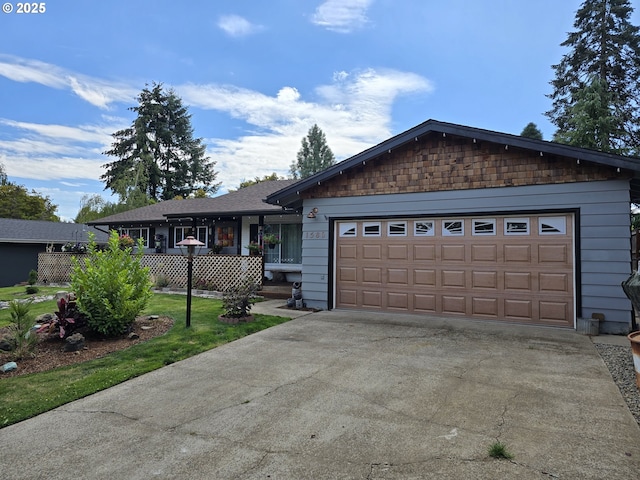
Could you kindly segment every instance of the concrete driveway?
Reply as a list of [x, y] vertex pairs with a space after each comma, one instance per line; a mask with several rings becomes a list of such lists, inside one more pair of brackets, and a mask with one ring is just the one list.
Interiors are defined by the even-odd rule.
[[[151, 373], [21, 423], [0, 430], [0, 473], [4, 479], [401, 479], [424, 478], [449, 479], [637, 479], [640, 471], [640, 431], [589, 338], [571, 331], [437, 318], [333, 311], [313, 313]], [[512, 461], [489, 458], [487, 448], [500, 440], [514, 456]]]

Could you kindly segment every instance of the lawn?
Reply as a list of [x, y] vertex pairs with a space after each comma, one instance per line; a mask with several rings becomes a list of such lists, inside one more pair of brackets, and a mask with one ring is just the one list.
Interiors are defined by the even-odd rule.
[[[144, 314], [166, 315], [176, 319], [173, 327], [164, 335], [98, 359], [41, 373], [3, 379], [0, 373], [0, 428], [10, 425], [143, 374], [272, 326], [288, 321], [288, 318], [264, 315], [255, 315], [256, 321], [251, 323], [231, 325], [221, 323], [216, 319], [221, 312], [221, 300], [194, 297], [192, 304], [191, 329], [185, 328], [185, 297], [181, 295], [154, 294]], [[32, 305], [32, 313], [36, 314], [55, 311], [55, 301], [48, 301]], [[0, 326], [8, 324], [9, 318], [8, 310], [0, 310]], [[7, 297], [6, 289], [0, 289], [0, 299]], [[0, 362], [4, 362], [0, 355]]]

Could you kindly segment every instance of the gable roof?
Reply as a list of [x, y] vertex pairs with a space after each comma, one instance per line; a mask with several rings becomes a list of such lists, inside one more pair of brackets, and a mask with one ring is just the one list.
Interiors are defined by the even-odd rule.
[[366, 162], [375, 159], [409, 143], [415, 142], [421, 137], [432, 134], [448, 135], [462, 137], [530, 150], [538, 152], [542, 155], [551, 154], [618, 168], [635, 172], [637, 178], [632, 181], [632, 189], [640, 198], [640, 159], [611, 154], [547, 141], [533, 139], [520, 136], [443, 122], [431, 119], [381, 143], [336, 164], [330, 167], [268, 196], [266, 201], [272, 204], [295, 209], [301, 205], [300, 193], [314, 187]]
[[124, 212], [88, 222], [91, 225], [113, 225], [133, 223], [153, 223], [164, 222], [172, 218], [228, 216], [253, 215], [264, 215], [282, 213], [282, 207], [265, 203], [264, 199], [269, 195], [296, 182], [296, 180], [279, 180], [262, 182], [213, 198], [198, 198], [179, 200], [169, 200]]
[[106, 243], [109, 236], [105, 233], [87, 225], [81, 224], [57, 222], [0, 218], [0, 242], [17, 243], [38, 243], [36, 244], [79, 242], [85, 243], [88, 242], [88, 233], [91, 232], [95, 234], [97, 243]]

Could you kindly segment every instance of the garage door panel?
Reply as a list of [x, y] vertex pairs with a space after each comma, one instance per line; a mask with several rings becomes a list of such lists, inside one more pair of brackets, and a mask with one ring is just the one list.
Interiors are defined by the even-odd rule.
[[381, 245], [377, 244], [372, 244], [374, 245], [368, 244], [370, 245], [362, 245], [362, 258], [366, 260], [382, 260], [382, 252]]
[[472, 288], [489, 289], [495, 290], [498, 286], [498, 273], [494, 271], [473, 271], [472, 274]]
[[540, 273], [539, 276], [540, 287], [540, 291], [549, 292], [558, 292], [565, 293], [568, 291], [569, 283], [569, 275], [566, 273]]
[[490, 245], [471, 245], [471, 258], [472, 262], [496, 262], [498, 258], [497, 251], [498, 253], [498, 247], [494, 244]]
[[530, 263], [532, 260], [531, 249], [531, 245], [506, 244], [504, 247], [504, 254], [505, 262], [510, 263], [514, 263], [518, 262], [525, 263]]
[[436, 257], [436, 246], [432, 244], [433, 245], [420, 245], [414, 244], [413, 246], [414, 260], [421, 260], [434, 261]]
[[409, 296], [407, 293], [393, 292], [387, 292], [387, 307], [393, 309], [399, 309], [405, 311], [409, 308]]
[[465, 279], [465, 270], [443, 270], [441, 273], [441, 283], [443, 287], [452, 287], [465, 288], [466, 284]]
[[357, 269], [354, 267], [340, 267], [338, 270], [338, 279], [342, 282], [357, 282]]
[[362, 270], [362, 282], [366, 284], [372, 284], [382, 285], [382, 269], [374, 267], [363, 267]]
[[[555, 214], [547, 217], [541, 216], [486, 217], [486, 222], [480, 217], [455, 220], [464, 228], [453, 231], [441, 228], [446, 218], [434, 219], [370, 220], [349, 222], [352, 234], [341, 236], [341, 221], [336, 228], [335, 287], [337, 307], [424, 313], [465, 315], [527, 323], [574, 326], [574, 265], [572, 217]], [[364, 223], [376, 226], [376, 234], [365, 235]], [[391, 223], [402, 226], [401, 230], [392, 228]], [[484, 226], [480, 232], [476, 225]]]
[[414, 269], [414, 286], [436, 287], [436, 271], [433, 269], [424, 270], [426, 269]]
[[443, 262], [452, 261], [462, 262], [465, 261], [465, 245], [461, 244], [458, 245], [454, 244], [449, 245], [441, 245], [441, 257]]
[[408, 252], [409, 248], [406, 244], [404, 245], [388, 245], [387, 256], [388, 260], [408, 260]]
[[505, 290], [523, 290], [530, 291], [532, 288], [532, 274], [529, 272], [504, 272], [505, 286]]
[[539, 263], [568, 263], [568, 250], [567, 245], [539, 245], [538, 259]]
[[495, 318], [498, 318], [499, 308], [498, 310], [499, 300], [496, 298], [472, 297], [472, 315], [487, 316]]
[[399, 285], [397, 284], [408, 286], [409, 272], [407, 268], [396, 268], [392, 269], [387, 269], [387, 280], [389, 284], [394, 284]]

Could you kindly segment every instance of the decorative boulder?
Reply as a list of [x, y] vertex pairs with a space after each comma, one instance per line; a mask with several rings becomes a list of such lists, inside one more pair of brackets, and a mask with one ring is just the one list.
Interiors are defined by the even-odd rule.
[[83, 349], [85, 345], [85, 339], [83, 335], [79, 333], [76, 333], [66, 338], [65, 342], [64, 351], [67, 352], [73, 352], [78, 351]]

